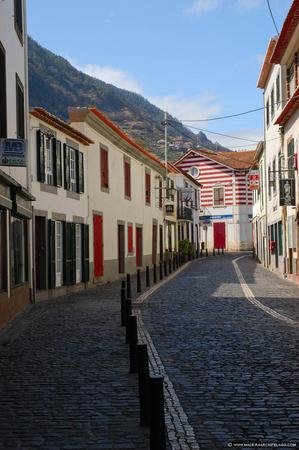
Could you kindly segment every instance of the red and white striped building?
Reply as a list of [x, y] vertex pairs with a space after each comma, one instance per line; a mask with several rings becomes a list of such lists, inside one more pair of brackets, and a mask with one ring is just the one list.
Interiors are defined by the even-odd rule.
[[248, 250], [252, 248], [252, 192], [249, 188], [248, 172], [252, 164], [255, 151], [219, 152], [201, 148], [188, 151], [174, 164], [192, 175], [202, 186], [201, 191], [199, 224], [200, 240], [207, 249], [224, 248], [230, 251]]

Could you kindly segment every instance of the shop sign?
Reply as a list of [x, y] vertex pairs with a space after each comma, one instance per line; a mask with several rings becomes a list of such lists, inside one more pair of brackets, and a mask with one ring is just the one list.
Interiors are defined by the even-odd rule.
[[182, 202], [186, 203], [191, 202], [195, 203], [195, 190], [192, 188], [182, 188], [181, 191], [181, 198]]
[[0, 139], [0, 166], [7, 166], [26, 167], [26, 150], [25, 141], [21, 139]]
[[281, 179], [280, 182], [280, 206], [295, 206], [295, 180], [293, 179]]
[[249, 189], [252, 190], [258, 190], [259, 188], [259, 172], [258, 170], [254, 170], [249, 173]]
[[173, 214], [174, 212], [174, 205], [168, 204], [170, 205], [165, 205], [165, 208], [166, 214]]

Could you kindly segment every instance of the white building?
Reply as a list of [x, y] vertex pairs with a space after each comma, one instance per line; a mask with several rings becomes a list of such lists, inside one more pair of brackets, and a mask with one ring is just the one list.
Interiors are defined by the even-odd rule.
[[[0, 143], [2, 150], [0, 158], [0, 297], [0, 327], [22, 310], [31, 300], [32, 275], [30, 251], [31, 245], [31, 203], [32, 197], [29, 192], [30, 188], [30, 175], [29, 156], [24, 151], [28, 146], [28, 124], [27, 120], [28, 106], [27, 69], [26, 4], [24, 0], [1, 0], [0, 5]], [[11, 167], [15, 163], [24, 167]]]
[[70, 108], [69, 113], [71, 125], [95, 143], [89, 146], [87, 175], [89, 200], [90, 252], [90, 269], [91, 281], [95, 283], [107, 282], [123, 277], [124, 273], [135, 273], [137, 268], [144, 269], [146, 265], [157, 263], [159, 259], [163, 259], [164, 251], [163, 180], [165, 172], [164, 166], [158, 158], [147, 151], [129, 137], [117, 126], [96, 108]]
[[262, 89], [264, 94], [265, 115], [264, 178], [264, 187], [266, 199], [267, 239], [268, 243], [267, 248], [266, 263], [270, 268], [298, 281], [299, 270], [298, 263], [299, 228], [298, 163], [299, 121], [299, 71], [298, 62], [299, 40], [299, 0], [294, 0], [285, 21], [279, 37], [271, 40], [264, 61], [258, 83], [258, 87]]
[[34, 206], [34, 273], [37, 300], [65, 294], [76, 289], [82, 289], [89, 280], [89, 243], [87, 173], [87, 159], [91, 140], [61, 120], [41, 108], [33, 108], [30, 113], [31, 177], [32, 183], [32, 192], [36, 199]]
[[210, 150], [199, 148], [188, 151], [174, 164], [178, 167], [191, 174], [201, 185], [199, 227], [200, 240], [203, 248], [212, 249], [225, 249], [229, 251], [252, 250], [252, 193], [249, 188], [248, 173], [254, 158], [254, 151], [231, 152], [217, 152]]

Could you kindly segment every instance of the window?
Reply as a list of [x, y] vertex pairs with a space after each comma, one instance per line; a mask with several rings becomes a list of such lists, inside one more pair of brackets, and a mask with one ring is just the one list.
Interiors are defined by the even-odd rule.
[[269, 98], [266, 103], [266, 108], [265, 112], [266, 116], [266, 124], [268, 128], [270, 122], [269, 113]]
[[125, 197], [129, 199], [131, 198], [131, 168], [130, 161], [126, 160], [124, 160], [124, 181]]
[[0, 210], [0, 291], [6, 289], [6, 247], [6, 217], [5, 210]]
[[24, 111], [24, 89], [22, 84], [17, 74], [16, 75], [16, 110], [17, 134], [17, 138], [22, 139], [26, 138], [25, 137], [25, 132]]
[[12, 217], [12, 243], [11, 254], [12, 276], [12, 282], [14, 286], [23, 283], [28, 280], [27, 279], [27, 237], [26, 230], [27, 228], [25, 220], [19, 219]]
[[23, 42], [23, 15], [22, 0], [14, 0], [14, 16], [15, 28], [21, 42]]
[[280, 74], [278, 74], [276, 80], [276, 100], [277, 108], [279, 108], [281, 99], [280, 82]]
[[198, 177], [200, 172], [199, 173], [199, 168], [194, 166], [192, 167], [191, 167], [190, 171], [191, 177], [192, 175], [195, 179], [196, 178]]
[[274, 86], [271, 91], [271, 118], [275, 117], [274, 116], [275, 110], [275, 101], [274, 90]]
[[287, 94], [288, 98], [291, 98], [293, 95], [297, 87], [296, 82], [297, 84], [297, 70], [298, 72], [297, 63], [297, 53], [291, 65], [287, 70]]
[[223, 206], [224, 204], [224, 188], [222, 187], [216, 187], [214, 188], [213, 188], [214, 206]]
[[272, 188], [271, 184], [272, 179], [271, 172], [271, 166], [269, 163], [268, 168], [268, 198], [271, 199], [272, 195]]
[[108, 151], [105, 149], [101, 147], [100, 151], [101, 159], [101, 188], [108, 189], [109, 187], [109, 174], [108, 155]]
[[159, 178], [159, 208], [162, 208], [163, 204], [163, 182], [161, 178]]
[[278, 222], [278, 251], [279, 255], [282, 255], [283, 253], [283, 234], [282, 221]]
[[76, 224], [75, 238], [76, 240], [76, 283], [77, 283], [81, 282], [82, 276], [82, 260], [81, 241], [82, 241], [81, 236], [81, 226], [80, 224]]
[[0, 42], [0, 138], [6, 138], [7, 136], [7, 117], [6, 96], [6, 62], [5, 51]]
[[295, 175], [294, 166], [294, 139], [291, 139], [288, 144], [287, 146], [288, 162], [288, 176], [289, 178], [293, 179]]
[[146, 204], [150, 205], [151, 201], [151, 176], [149, 172], [146, 172], [145, 175], [145, 200]]
[[58, 287], [62, 286], [63, 282], [63, 226], [62, 222], [56, 222], [56, 241], [55, 239], [56, 245], [56, 249], [55, 253], [56, 257], [56, 287]]
[[276, 195], [277, 191], [276, 176], [277, 178], [276, 167], [276, 158], [274, 158], [272, 165], [272, 173], [273, 189], [273, 195]]
[[46, 179], [46, 183], [50, 185], [54, 185], [53, 170], [53, 154], [52, 141], [49, 137], [45, 136], [44, 136], [45, 156], [45, 167], [46, 173], [45, 171]]
[[76, 166], [76, 151], [72, 148], [70, 148], [70, 191], [73, 192], [77, 192], [77, 185]]
[[133, 251], [133, 225], [129, 224], [131, 225], [128, 225], [128, 230], [127, 228], [128, 234], [128, 253], [133, 253], [134, 249]]

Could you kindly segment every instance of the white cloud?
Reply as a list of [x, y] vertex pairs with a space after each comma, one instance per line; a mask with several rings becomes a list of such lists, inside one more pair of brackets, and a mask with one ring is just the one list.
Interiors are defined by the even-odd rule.
[[[244, 130], [240, 129], [228, 131], [227, 132], [220, 129], [221, 133], [233, 136], [250, 140], [254, 141], [256, 142], [250, 142], [246, 140], [242, 140], [236, 139], [229, 137], [220, 136], [213, 134], [206, 133], [209, 139], [210, 139], [214, 142], [217, 141], [222, 145], [232, 149], [236, 151], [241, 150], [248, 150], [255, 149], [258, 142], [262, 139], [263, 133], [262, 129], [248, 129]], [[219, 130], [215, 128], [216, 132]], [[208, 126], [205, 127], [208, 128]]]
[[209, 12], [217, 8], [222, 2], [222, 0], [197, 0], [193, 2], [193, 3], [190, 7], [186, 9], [186, 13], [191, 15], [196, 14], [196, 15], [201, 14], [205, 12]]
[[103, 65], [89, 64], [82, 66], [77, 65], [76, 63], [76, 67], [83, 72], [91, 76], [118, 87], [124, 89], [137, 93], [141, 94], [143, 90], [141, 86], [137, 80], [128, 72], [121, 69], [116, 68], [109, 65]]
[[218, 114], [221, 109], [220, 105], [217, 103], [215, 95], [208, 93], [204, 93], [191, 97], [186, 97], [173, 95], [169, 95], [160, 97], [149, 97], [149, 101], [165, 111], [179, 119], [188, 120], [188, 119], [207, 118], [214, 116], [216, 114]]
[[237, 0], [236, 3], [236, 5], [240, 10], [245, 11], [251, 10], [256, 8], [260, 6], [262, 2], [262, 0]]

